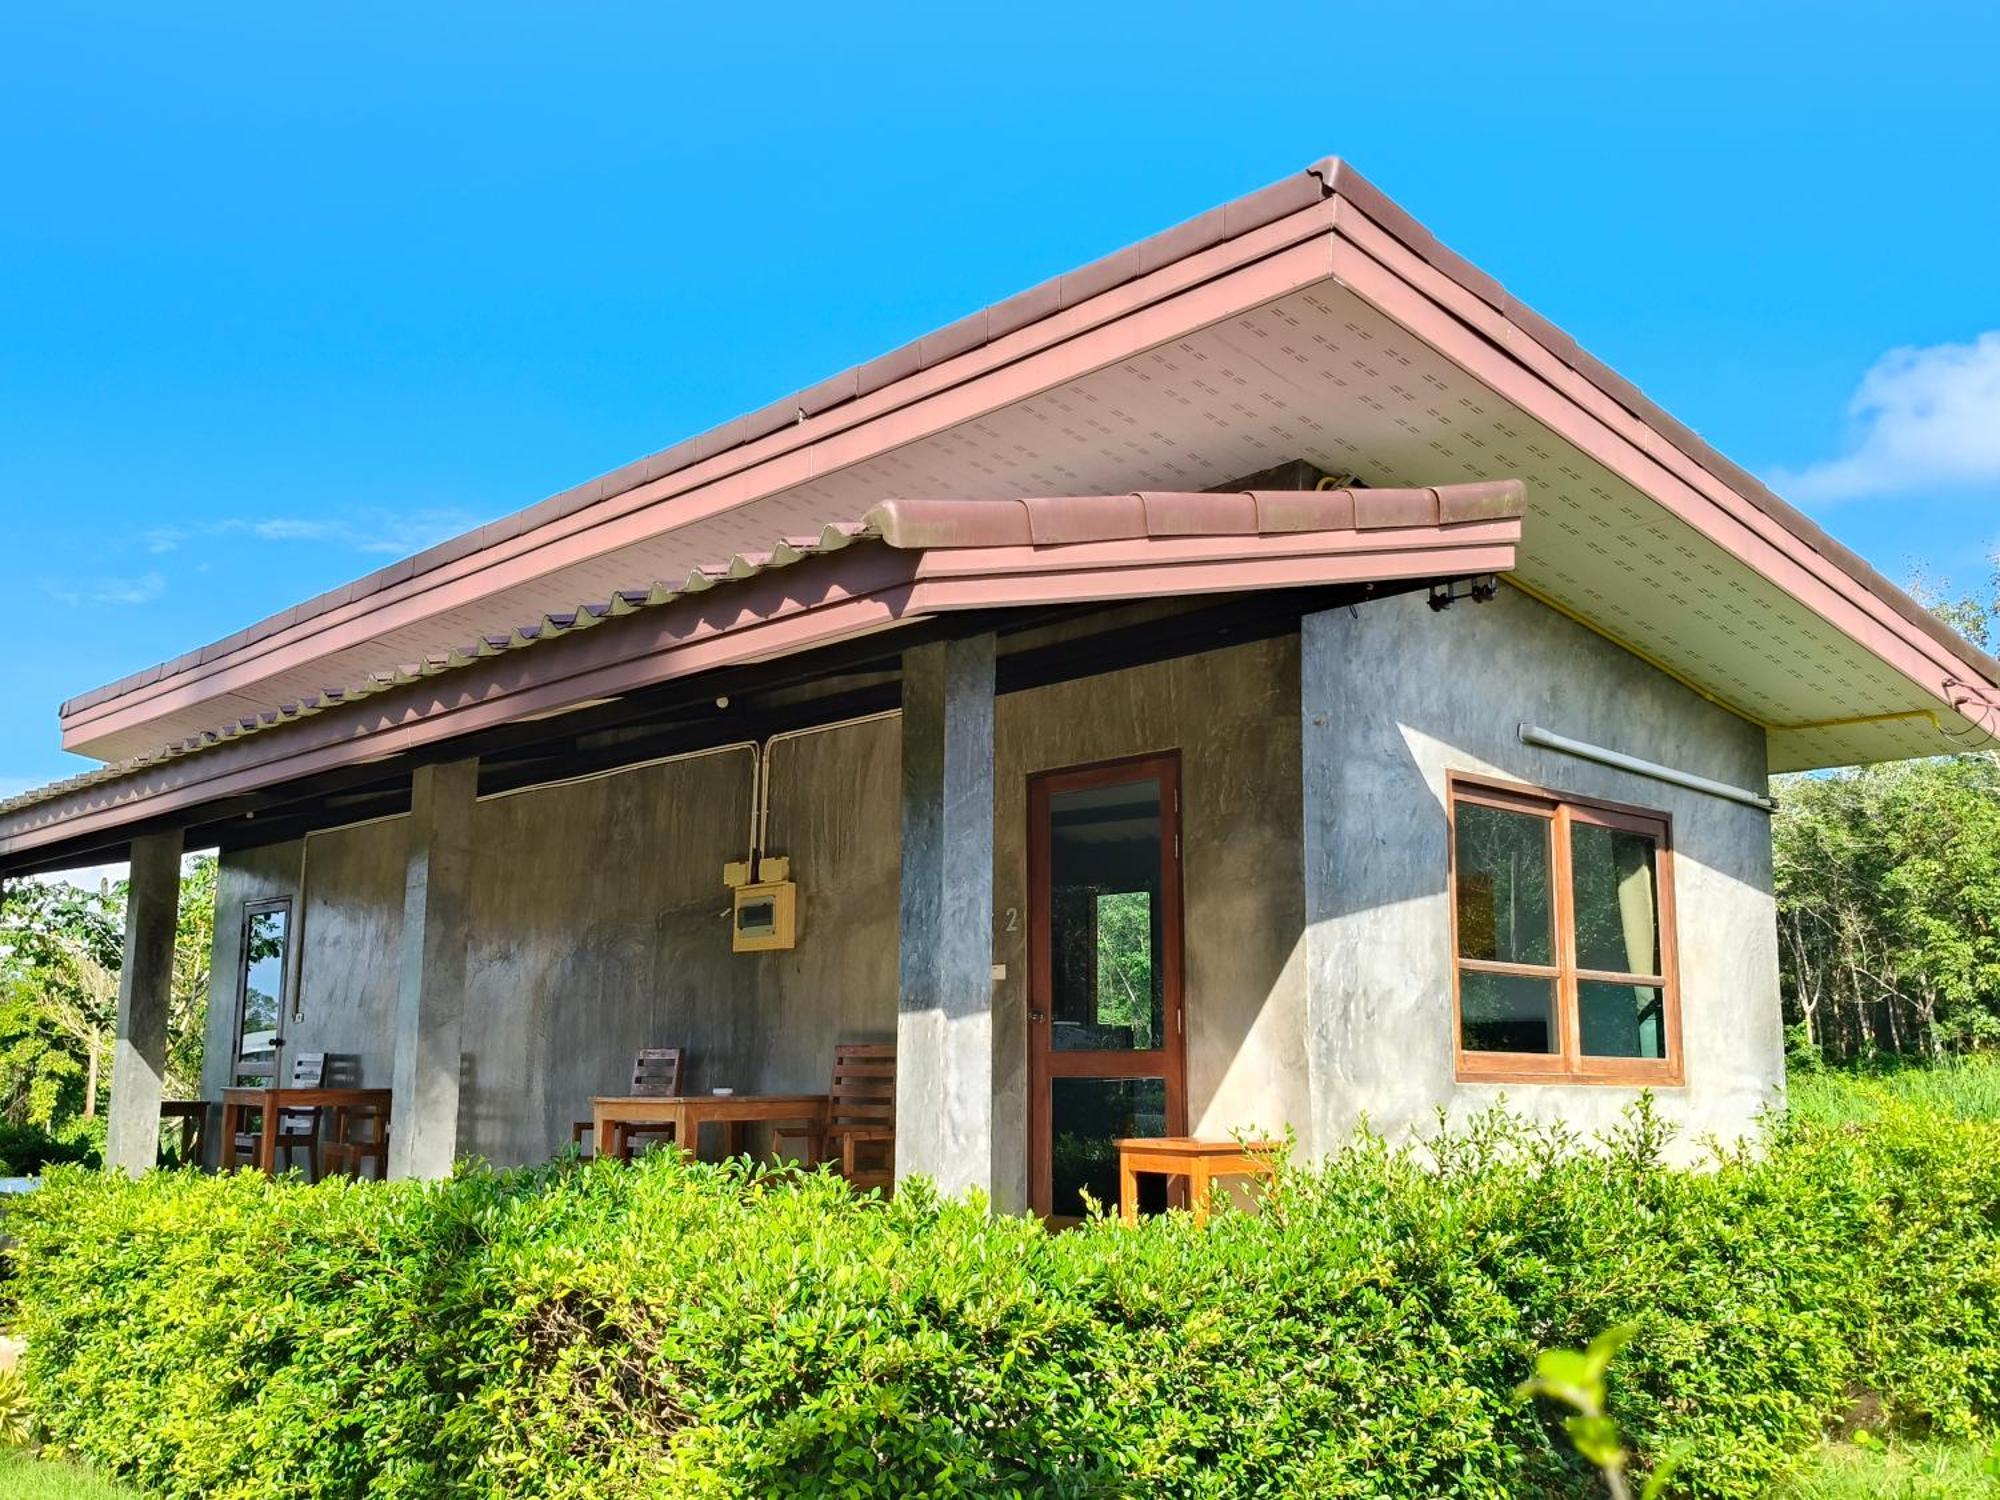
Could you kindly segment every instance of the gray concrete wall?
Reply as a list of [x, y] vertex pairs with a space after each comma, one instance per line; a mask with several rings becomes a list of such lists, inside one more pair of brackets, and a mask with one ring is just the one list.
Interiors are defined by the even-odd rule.
[[1339, 1143], [1362, 1117], [1392, 1136], [1427, 1126], [1439, 1105], [1457, 1119], [1505, 1097], [1514, 1110], [1593, 1132], [1612, 1123], [1638, 1090], [1598, 1085], [1456, 1083], [1452, 1025], [1445, 773], [1480, 772], [1663, 811], [1673, 818], [1685, 1087], [1657, 1090], [1663, 1113], [1686, 1129], [1685, 1152], [1703, 1132], [1734, 1139], [1752, 1129], [1758, 1112], [1781, 1096], [1783, 1075], [1769, 820], [1761, 811], [1519, 742], [1520, 722], [1746, 788], [1765, 786], [1764, 733], [1528, 597], [1503, 586], [1496, 601], [1432, 613], [1420, 595], [1309, 617], [1302, 636], [1307, 825], [1309, 1044], [1314, 1082], [1313, 1139], [1323, 1150]]
[[363, 1084], [389, 1087], [393, 1069], [393, 1039], [402, 903], [405, 818], [316, 833], [309, 838], [225, 855], [220, 859], [202, 1078], [204, 1097], [214, 1101], [231, 1081], [244, 909], [251, 902], [289, 896], [294, 901], [290, 982], [298, 1018], [283, 1017], [287, 1068], [297, 1051], [321, 1051], [353, 1057]]
[[672, 1044], [688, 1048], [688, 1087], [756, 1092], [825, 1091], [836, 1042], [893, 1040], [896, 1003], [898, 756], [894, 722], [848, 728], [776, 746], [772, 770], [771, 846], [793, 858], [800, 885], [800, 941], [789, 951], [736, 955], [730, 947], [730, 895], [721, 882], [723, 864], [746, 854], [752, 762], [745, 752], [691, 760], [485, 801], [477, 809], [471, 1005], [484, 1024], [466, 1038], [466, 1140], [470, 1149], [500, 1163], [543, 1160], [569, 1141], [571, 1122], [587, 1116], [590, 1094], [624, 1091], [637, 1049]]
[[355, 1059], [363, 1084], [388, 1088], [391, 1082], [408, 819], [392, 819], [314, 834], [306, 840], [304, 867], [305, 896], [297, 935], [298, 963], [295, 979], [299, 1017], [285, 1032], [295, 1049], [347, 1055]]
[[[800, 943], [786, 953], [732, 954], [723, 863], [746, 853], [751, 763], [745, 753], [636, 769], [624, 774], [482, 801], [477, 805], [468, 998], [460, 1103], [462, 1149], [505, 1164], [544, 1160], [565, 1145], [591, 1094], [623, 1090], [638, 1048], [678, 1044], [690, 1048], [690, 1087], [775, 1092], [824, 1090], [836, 1041], [892, 1041], [895, 1033], [899, 762], [895, 724], [887, 721], [779, 744], [773, 756], [770, 843], [796, 860], [803, 888]], [[366, 1084], [387, 1086], [392, 1074], [407, 819], [314, 834], [311, 839], [225, 856], [221, 867], [205, 1084], [211, 1098], [227, 1081], [244, 904], [279, 895], [295, 897], [298, 1017], [284, 1028], [290, 1048], [353, 1054]]]

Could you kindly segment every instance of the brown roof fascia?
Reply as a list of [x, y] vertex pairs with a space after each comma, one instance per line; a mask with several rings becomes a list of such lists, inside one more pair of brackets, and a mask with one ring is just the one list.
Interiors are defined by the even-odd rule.
[[[1527, 487], [1516, 479], [1419, 489], [1217, 492], [983, 500], [890, 500], [875, 508], [863, 522], [827, 522], [816, 537], [783, 538], [770, 549], [693, 569], [681, 582], [615, 591], [609, 599], [558, 612], [347, 683], [323, 683], [317, 692], [256, 715], [243, 717], [139, 755], [0, 801], [0, 815], [323, 714], [489, 658], [592, 628], [607, 620], [697, 596], [722, 583], [740, 583], [873, 537], [899, 550], [997, 548], [1070, 542], [1380, 529], [1402, 527], [1445, 529], [1464, 523], [1522, 517]], [[738, 603], [738, 616], [754, 616], [755, 608]]]

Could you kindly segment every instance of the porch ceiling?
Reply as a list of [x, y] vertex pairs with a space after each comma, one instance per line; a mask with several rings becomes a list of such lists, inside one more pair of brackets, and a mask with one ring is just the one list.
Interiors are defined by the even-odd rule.
[[325, 600], [71, 706], [65, 742], [103, 757], [131, 755], [392, 667], [653, 579], [673, 579], [903, 493], [987, 497], [1148, 489], [1199, 490], [1294, 457], [1383, 489], [1512, 475], [1528, 481], [1531, 507], [1514, 580], [1769, 731], [1773, 770], [1895, 758], [1992, 743], [1996, 665], [1926, 622], [1911, 602], [1423, 234], [1347, 169], [1322, 164], [1310, 203], [1289, 183], [1277, 213], [1248, 212], [1240, 234], [1206, 218], [1136, 250], [1130, 266], [1070, 291], [1067, 277], [1026, 317], [912, 347], [908, 373], [873, 390], [855, 383], [831, 407], [805, 392], [791, 424], [750, 419], [584, 499], [565, 497], [538, 527], [515, 522], [440, 551], [426, 567], [378, 576], [349, 601]]

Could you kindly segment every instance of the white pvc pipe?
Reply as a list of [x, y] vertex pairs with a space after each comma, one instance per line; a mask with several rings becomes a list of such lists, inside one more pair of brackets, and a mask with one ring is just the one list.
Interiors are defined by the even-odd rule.
[[1519, 737], [1524, 744], [1552, 750], [1613, 767], [1627, 772], [1755, 808], [1768, 813], [1776, 811], [1775, 799], [1737, 786], [1649, 761], [1614, 750], [1569, 738], [1523, 722], [1519, 727]]
[[902, 710], [898, 707], [847, 719], [806, 726], [772, 735], [763, 742], [753, 795], [753, 829], [752, 860], [760, 858], [767, 845], [770, 804], [770, 770], [773, 750], [778, 744], [835, 730], [900, 718]]
[[498, 800], [529, 793], [583, 784], [654, 767], [739, 751], [747, 751], [755, 755], [759, 749], [755, 741], [738, 741], [695, 749], [574, 775], [530, 783], [480, 795], [475, 799], [482, 802]]

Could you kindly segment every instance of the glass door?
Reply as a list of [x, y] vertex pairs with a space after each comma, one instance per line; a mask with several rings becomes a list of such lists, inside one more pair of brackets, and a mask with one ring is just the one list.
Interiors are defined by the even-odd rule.
[[279, 1055], [284, 1045], [282, 1030], [287, 983], [291, 906], [289, 899], [252, 903], [245, 911], [240, 970], [236, 1052], [231, 1083], [236, 1086], [261, 1087], [276, 1084]]
[[1086, 1196], [1115, 1209], [1119, 1190], [1115, 1139], [1185, 1132], [1178, 756], [1166, 755], [1044, 774], [1030, 782], [1030, 1196], [1036, 1212], [1059, 1221], [1083, 1216]]

